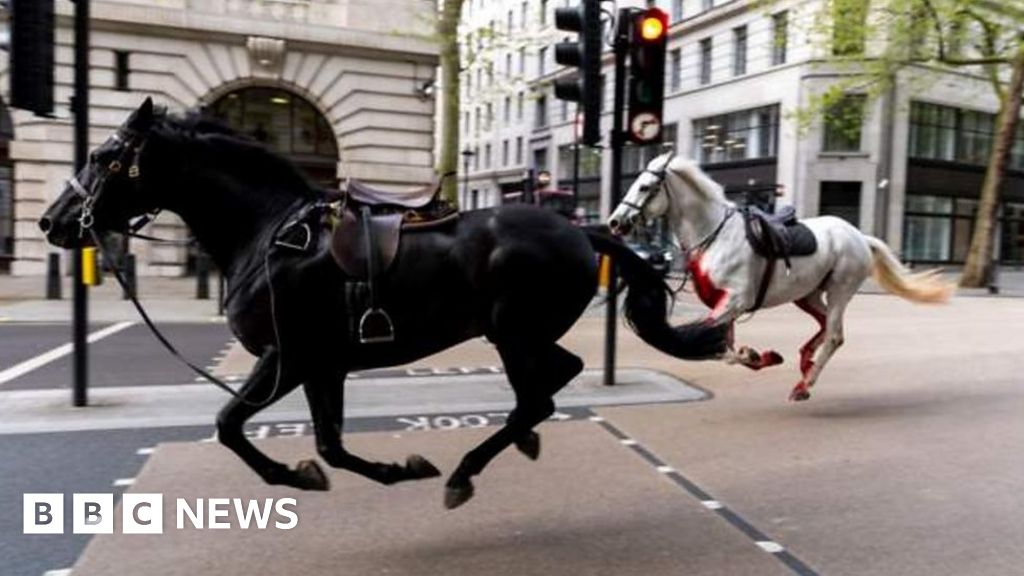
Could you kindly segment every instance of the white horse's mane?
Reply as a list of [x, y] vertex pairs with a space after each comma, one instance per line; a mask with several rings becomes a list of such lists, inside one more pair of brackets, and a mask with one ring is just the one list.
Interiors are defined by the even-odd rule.
[[681, 178], [697, 192], [702, 194], [709, 198], [727, 202], [723, 187], [702, 171], [696, 161], [681, 155], [674, 155], [670, 160], [665, 168]]

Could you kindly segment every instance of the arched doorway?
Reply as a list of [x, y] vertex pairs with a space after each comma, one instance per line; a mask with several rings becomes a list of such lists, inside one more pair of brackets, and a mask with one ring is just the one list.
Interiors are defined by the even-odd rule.
[[338, 150], [334, 133], [329, 123], [317, 109], [304, 99], [286, 90], [269, 87], [248, 87], [233, 91], [221, 97], [207, 109], [209, 114], [219, 119], [235, 129], [265, 143], [272, 149], [288, 156], [316, 182], [331, 188], [337, 188], [337, 175]]
[[9, 274], [14, 254], [14, 230], [13, 165], [10, 159], [9, 150], [9, 145], [13, 137], [13, 126], [11, 117], [5, 104], [0, 101], [0, 274]]

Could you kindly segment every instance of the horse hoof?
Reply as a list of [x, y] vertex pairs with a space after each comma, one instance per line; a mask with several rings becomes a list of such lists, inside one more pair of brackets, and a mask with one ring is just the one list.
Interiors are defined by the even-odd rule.
[[440, 476], [441, 472], [429, 461], [425, 458], [416, 454], [414, 454], [407, 457], [405, 468], [410, 479], [426, 479]]
[[805, 388], [798, 388], [793, 391], [790, 396], [790, 401], [804, 401], [810, 399], [810, 392]]
[[763, 353], [761, 358], [762, 366], [766, 367], [770, 366], [779, 365], [785, 362], [783, 358], [778, 352], [770, 350]]
[[303, 490], [322, 491], [329, 490], [330, 486], [329, 480], [319, 464], [313, 460], [303, 460], [298, 463], [294, 471], [296, 481], [294, 486]]
[[456, 508], [464, 504], [472, 498], [474, 494], [474, 488], [471, 482], [467, 482], [464, 486], [446, 486], [444, 501], [444, 505], [446, 509], [451, 510]]
[[538, 433], [530, 431], [526, 436], [515, 443], [516, 447], [519, 451], [530, 459], [535, 461], [539, 458], [541, 449], [540, 437]]

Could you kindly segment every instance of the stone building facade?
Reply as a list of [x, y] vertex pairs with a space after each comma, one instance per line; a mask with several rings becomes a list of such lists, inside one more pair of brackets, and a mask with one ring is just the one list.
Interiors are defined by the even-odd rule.
[[[401, 190], [433, 179], [435, 106], [432, 89], [437, 63], [437, 45], [428, 37], [437, 8], [432, 0], [390, 0], [381, 3], [362, 0], [93, 0], [91, 5], [90, 140], [94, 146], [103, 141], [147, 95], [175, 112], [200, 107], [288, 155], [327, 186], [349, 176]], [[35, 225], [38, 218], [71, 173], [73, 156], [70, 102], [73, 73], [73, 2], [57, 0], [55, 119], [42, 118], [3, 106], [0, 176], [7, 166], [7, 212], [0, 201], [0, 233], [7, 231], [8, 239], [0, 238], [1, 273], [42, 274], [50, 248]], [[132, 244], [142, 275], [181, 275], [190, 256], [185, 249]], [[172, 215], [161, 215], [152, 232], [182, 238], [188, 233]], [[1, 61], [0, 74], [3, 100], [10, 92], [6, 57]]]

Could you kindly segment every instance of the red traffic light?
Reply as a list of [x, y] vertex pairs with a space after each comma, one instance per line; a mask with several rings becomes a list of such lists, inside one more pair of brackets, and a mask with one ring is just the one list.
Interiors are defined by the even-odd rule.
[[642, 16], [639, 20], [639, 35], [642, 40], [651, 42], [661, 40], [665, 35], [667, 31], [668, 17], [665, 12], [657, 8], [649, 8]]

